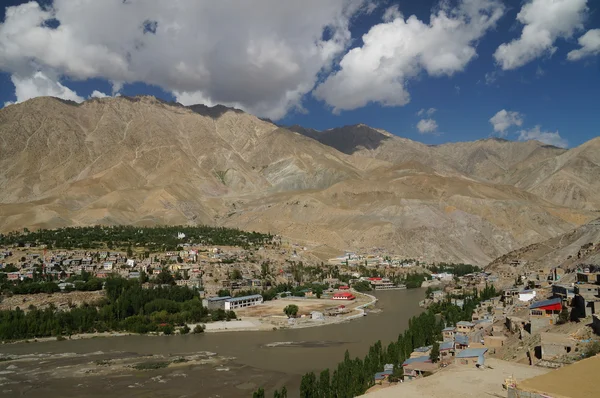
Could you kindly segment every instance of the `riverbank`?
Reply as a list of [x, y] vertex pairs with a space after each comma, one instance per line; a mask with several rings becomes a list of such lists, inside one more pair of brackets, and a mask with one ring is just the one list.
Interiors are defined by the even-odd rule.
[[[218, 332], [268, 331], [286, 329], [297, 329], [318, 327], [348, 322], [365, 316], [367, 307], [373, 306], [377, 301], [376, 297], [369, 294], [352, 291], [358, 298], [352, 302], [341, 302], [328, 299], [318, 299], [288, 298], [270, 301], [257, 306], [236, 310], [239, 320], [205, 323], [205, 332], [211, 333]], [[295, 318], [289, 318], [283, 314], [283, 308], [290, 304], [297, 305], [302, 316]], [[334, 316], [312, 317], [311, 312], [322, 312], [333, 308], [337, 310], [340, 306], [344, 307], [342, 312]], [[189, 328], [193, 330], [196, 324], [189, 324]]]
[[[361, 318], [366, 315], [366, 308], [373, 305], [377, 302], [377, 298], [369, 294], [353, 291], [358, 299], [349, 305], [331, 300], [323, 299], [312, 299], [290, 298], [268, 301], [258, 306], [246, 308], [236, 311], [239, 316], [237, 320], [203, 323], [206, 333], [228, 332], [271, 331], [281, 329], [298, 329], [325, 326], [342, 323]], [[14, 344], [53, 341], [60, 341], [115, 337], [137, 335], [136, 333], [113, 331], [111, 332], [81, 333], [58, 337], [53, 336], [41, 337], [4, 342], [1, 344]], [[330, 307], [344, 305], [347, 312], [334, 316], [328, 316], [321, 319], [313, 319], [309, 316], [290, 319], [283, 314], [283, 308], [290, 304], [294, 304], [304, 308], [305, 312], [318, 311]], [[193, 331], [197, 324], [188, 324], [189, 328]], [[157, 336], [162, 335], [157, 333], [148, 333], [147, 336]], [[261, 316], [251, 316], [257, 313]]]
[[[380, 312], [372, 312], [346, 323], [329, 324], [325, 327], [287, 328], [267, 333], [253, 331], [230, 333], [208, 333], [164, 336], [126, 335], [107, 338], [86, 338], [58, 341], [54, 338], [34, 344], [3, 344], [0, 350], [5, 358], [23, 358], [24, 362], [0, 361], [0, 372], [7, 371], [13, 372], [0, 375], [1, 390], [12, 389], [11, 394], [17, 395], [21, 392], [31, 398], [56, 398], [86, 396], [123, 398], [131, 396], [159, 396], [167, 398], [198, 394], [209, 397], [247, 398], [259, 387], [264, 387], [267, 396], [272, 396], [275, 389], [280, 390], [285, 384], [290, 398], [297, 397], [302, 375], [310, 371], [319, 372], [326, 368], [334, 369], [348, 351], [352, 358], [366, 355], [371, 344], [378, 340], [384, 345], [397, 340], [398, 334], [408, 327], [408, 319], [423, 312], [417, 303], [425, 297], [423, 289], [374, 292]], [[102, 361], [121, 356], [153, 357], [147, 361], [162, 361], [199, 352], [211, 352], [228, 359], [225, 363], [198, 365], [191, 361], [180, 365], [173, 364], [163, 369], [140, 371], [128, 368], [105, 376], [97, 375], [91, 362]], [[73, 365], [92, 370], [90, 373], [62, 374], [56, 379], [54, 369]], [[52, 361], [47, 360], [47, 355], [53, 355]], [[19, 369], [8, 368], [16, 365]], [[373, 301], [369, 298], [365, 302]]]

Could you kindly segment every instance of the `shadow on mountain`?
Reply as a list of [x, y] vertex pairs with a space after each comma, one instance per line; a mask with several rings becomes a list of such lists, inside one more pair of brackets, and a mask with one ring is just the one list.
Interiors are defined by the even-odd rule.
[[391, 138], [376, 129], [362, 124], [357, 125], [352, 125], [321, 131], [301, 127], [296, 125], [288, 127], [288, 129], [316, 140], [323, 144], [334, 148], [341, 152], [348, 154], [352, 154], [361, 149], [375, 150], [386, 140]]
[[228, 111], [232, 111], [236, 113], [244, 113], [243, 111], [235, 108], [227, 107], [223, 105], [216, 105], [212, 107], [209, 107], [203, 104], [197, 104], [195, 105], [185, 107], [201, 115], [210, 117], [214, 119], [217, 119]]

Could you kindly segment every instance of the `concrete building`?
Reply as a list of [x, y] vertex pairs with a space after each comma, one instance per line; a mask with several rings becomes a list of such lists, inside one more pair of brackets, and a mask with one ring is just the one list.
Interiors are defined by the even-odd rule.
[[454, 327], [447, 327], [442, 330], [443, 340], [445, 342], [450, 341], [454, 341], [454, 337], [456, 332], [456, 328]]
[[562, 309], [562, 300], [558, 298], [532, 303], [529, 308], [530, 315], [531, 333], [533, 334], [550, 325], [555, 324]]
[[541, 332], [541, 355], [543, 360], [552, 360], [558, 357], [571, 353], [574, 349], [576, 345], [576, 341], [567, 335], [556, 333], [549, 333]]
[[461, 334], [456, 334], [455, 337], [454, 346], [456, 353], [460, 350], [463, 350], [469, 347], [469, 340], [468, 336]]
[[429, 358], [432, 348], [432, 346], [426, 346], [422, 347], [418, 347], [411, 353], [410, 358], [424, 357], [428, 357]]
[[488, 350], [487, 348], [468, 348], [461, 351], [456, 354], [455, 361], [456, 364], [471, 366], [479, 365], [480, 366], [484, 365], [484, 357]]
[[456, 324], [456, 329], [457, 333], [462, 333], [467, 334], [473, 331], [475, 324], [471, 322], [463, 321], [461, 321]]
[[402, 365], [404, 374], [404, 382], [409, 381], [419, 377], [423, 377], [425, 372], [432, 372], [437, 369], [437, 365], [432, 363], [428, 356], [421, 356], [423, 357], [410, 358], [405, 360]]
[[440, 344], [439, 350], [440, 352], [440, 361], [444, 363], [449, 363], [453, 360], [454, 352], [454, 342], [452, 341], [445, 341]]
[[263, 303], [263, 299], [262, 295], [257, 294], [253, 295], [231, 298], [225, 299], [224, 308], [226, 310], [233, 310], [241, 308], [247, 308], [245, 307], [255, 306]]
[[211, 297], [204, 300], [203, 299], [203, 304], [206, 308], [211, 309], [225, 309], [225, 301], [231, 298], [230, 296], [226, 296], [224, 297]]
[[553, 284], [552, 287], [552, 292], [553, 298], [560, 298], [564, 301], [568, 302], [569, 301], [574, 297], [575, 293], [574, 287], [569, 285], [563, 284]]

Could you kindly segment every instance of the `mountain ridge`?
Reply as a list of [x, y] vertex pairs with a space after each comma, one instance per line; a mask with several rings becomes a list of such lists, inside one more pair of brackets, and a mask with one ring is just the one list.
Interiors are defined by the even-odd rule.
[[[188, 107], [147, 97], [94, 99], [75, 106], [48, 98], [38, 98], [0, 110], [0, 217], [0, 230], [97, 224], [195, 224], [222, 225], [278, 233], [314, 248], [326, 244], [337, 250], [370, 250], [373, 246], [427, 260], [471, 262], [482, 265], [511, 250], [567, 232], [592, 218], [594, 206], [565, 206], [528, 191], [539, 186], [523, 183], [526, 189], [503, 182], [505, 165], [522, 165], [510, 177], [524, 182], [519, 173], [532, 169], [544, 171], [541, 182], [551, 177], [545, 170], [561, 169], [583, 158], [596, 160], [585, 148], [553, 162], [549, 161], [570, 152], [544, 148], [537, 144], [515, 143], [515, 152], [494, 150], [496, 142], [437, 149], [360, 124], [326, 131], [331, 141], [329, 146], [316, 139], [230, 107], [195, 105]], [[346, 138], [346, 153], [333, 147], [339, 138]], [[588, 169], [568, 167], [569, 174]], [[369, 138], [367, 147], [360, 145], [365, 135]], [[460, 153], [460, 159], [452, 158], [451, 154]]]

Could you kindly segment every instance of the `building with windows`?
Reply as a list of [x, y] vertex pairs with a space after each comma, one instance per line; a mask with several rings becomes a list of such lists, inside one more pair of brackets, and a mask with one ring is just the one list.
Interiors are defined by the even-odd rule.
[[532, 334], [549, 325], [555, 324], [562, 309], [562, 298], [555, 298], [553, 299], [536, 302], [530, 305], [529, 309], [530, 315], [531, 332]]
[[258, 305], [263, 303], [263, 299], [262, 295], [257, 294], [253, 295], [231, 298], [225, 299], [224, 308], [226, 310], [233, 310]]
[[335, 293], [332, 298], [334, 300], [347, 300], [347, 301], [356, 299], [356, 297], [352, 294], [348, 292], [337, 292], [339, 293]]

